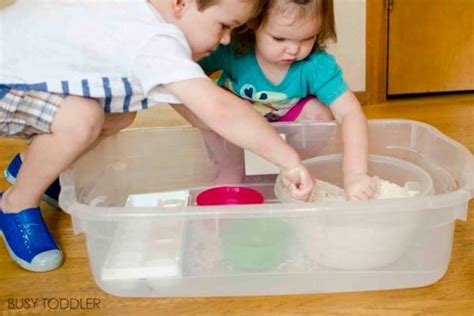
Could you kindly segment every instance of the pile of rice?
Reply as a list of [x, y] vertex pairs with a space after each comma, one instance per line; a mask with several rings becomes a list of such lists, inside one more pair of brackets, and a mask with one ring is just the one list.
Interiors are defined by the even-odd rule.
[[[407, 182], [404, 186], [400, 186], [394, 183], [387, 181], [374, 175], [373, 179], [377, 188], [374, 199], [382, 199], [399, 198], [416, 196], [420, 194], [419, 185], [417, 182]], [[311, 196], [310, 201], [329, 201], [346, 200], [347, 198], [345, 195], [344, 190], [338, 186], [321, 180], [315, 179], [315, 187]]]

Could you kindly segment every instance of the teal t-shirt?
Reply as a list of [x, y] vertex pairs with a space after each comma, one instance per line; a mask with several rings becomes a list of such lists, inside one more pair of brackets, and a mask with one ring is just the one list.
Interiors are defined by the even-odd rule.
[[198, 62], [208, 75], [220, 70], [223, 71], [217, 81], [218, 85], [225, 87], [237, 95], [252, 102], [257, 110], [263, 114], [272, 111], [282, 116], [301, 99], [309, 95], [314, 95], [325, 105], [329, 106], [340, 96], [349, 89], [343, 78], [342, 70], [336, 62], [333, 56], [324, 51], [311, 53], [307, 58], [291, 65], [284, 79], [276, 85], [269, 81], [264, 74], [259, 65], [253, 50], [245, 54], [237, 54], [233, 46], [229, 45], [220, 45], [211, 55], [202, 59]]

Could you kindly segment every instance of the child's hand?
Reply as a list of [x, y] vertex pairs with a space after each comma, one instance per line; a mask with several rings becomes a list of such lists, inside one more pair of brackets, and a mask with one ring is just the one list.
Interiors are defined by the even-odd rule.
[[375, 194], [376, 186], [374, 180], [365, 173], [352, 173], [344, 176], [344, 181], [345, 193], [347, 197], [351, 200], [365, 200], [373, 198]]
[[300, 164], [298, 167], [288, 170], [282, 170], [282, 177], [284, 185], [288, 188], [291, 196], [297, 199], [306, 201], [310, 197], [314, 187], [314, 181], [307, 168]]

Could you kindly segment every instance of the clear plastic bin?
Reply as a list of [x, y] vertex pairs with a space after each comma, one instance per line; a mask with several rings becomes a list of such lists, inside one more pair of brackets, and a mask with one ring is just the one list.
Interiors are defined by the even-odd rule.
[[[370, 154], [400, 159], [425, 171], [432, 180], [432, 191], [424, 196], [401, 199], [376, 200], [356, 202], [339, 201], [311, 203], [280, 203], [274, 193], [276, 175], [260, 176], [242, 176], [239, 184], [258, 190], [265, 198], [265, 204], [229, 206], [195, 206], [195, 198], [202, 190], [215, 186], [222, 166], [206, 147], [201, 131], [193, 128], [164, 128], [129, 130], [104, 140], [61, 175], [60, 205], [71, 215], [75, 233], [85, 234], [93, 274], [97, 284], [105, 291], [114, 295], [146, 297], [267, 295], [358, 291], [418, 287], [434, 283], [445, 274], [450, 260], [455, 220], [466, 220], [468, 204], [474, 193], [474, 159], [467, 149], [427, 124], [404, 120], [375, 120], [369, 122]], [[309, 245], [326, 242], [307, 228], [313, 226], [321, 228], [342, 227], [337, 234], [345, 235], [344, 225], [350, 223], [375, 223], [389, 230], [393, 227], [409, 227], [409, 231], [398, 230], [406, 241], [395, 257], [376, 265], [333, 267], [324, 264]], [[277, 129], [304, 159], [325, 155], [334, 155], [343, 152], [339, 126], [332, 123], [306, 123], [302, 124], [276, 124]], [[147, 194], [153, 197], [155, 193], [173, 196], [171, 203], [154, 203], [149, 207], [129, 198]], [[216, 147], [223, 155], [244, 156], [240, 149], [223, 141]], [[357, 238], [353, 244], [357, 250]], [[398, 247], [396, 243], [386, 247]]]

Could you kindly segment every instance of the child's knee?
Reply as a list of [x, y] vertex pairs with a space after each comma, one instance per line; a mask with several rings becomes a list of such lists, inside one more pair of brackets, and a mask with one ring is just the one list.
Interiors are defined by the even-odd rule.
[[77, 137], [86, 142], [94, 141], [100, 134], [100, 132], [104, 123], [104, 114], [103, 110], [96, 100], [89, 100], [93, 102], [90, 102], [83, 110], [79, 115], [78, 120], [79, 121], [78, 128], [75, 132]]
[[99, 135], [104, 123], [104, 112], [97, 100], [78, 97], [68, 96], [57, 113], [51, 129], [53, 133], [67, 135], [76, 142], [81, 143], [88, 143], [96, 139]]
[[102, 130], [101, 134], [106, 136], [108, 135], [112, 135], [129, 126], [132, 124], [136, 116], [136, 112], [128, 112], [126, 113], [109, 113], [105, 115], [105, 121]]
[[328, 106], [326, 106], [322, 103], [316, 99], [312, 99], [306, 104], [297, 119], [297, 121], [330, 121], [334, 120], [334, 116], [333, 116], [331, 111]]

